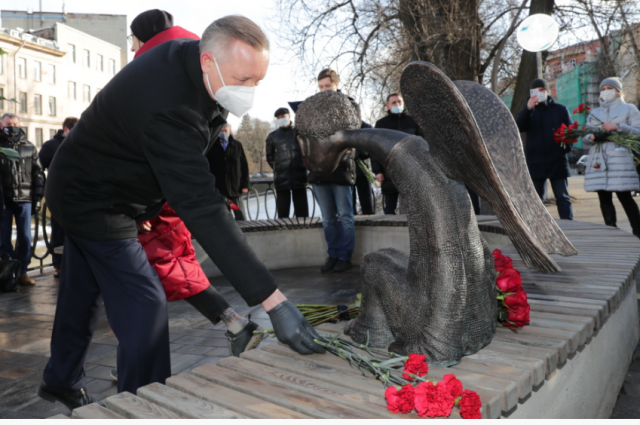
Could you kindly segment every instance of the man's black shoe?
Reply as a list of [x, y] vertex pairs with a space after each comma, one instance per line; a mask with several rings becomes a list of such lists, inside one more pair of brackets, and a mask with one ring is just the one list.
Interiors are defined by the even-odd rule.
[[338, 260], [337, 263], [333, 269], [333, 273], [344, 272], [349, 270], [352, 268], [352, 264], [350, 260]]
[[333, 271], [335, 266], [338, 261], [338, 258], [330, 257], [329, 257], [323, 267], [321, 267], [321, 272], [323, 273], [327, 273]]
[[83, 406], [93, 403], [95, 401], [92, 397], [88, 395], [85, 388], [74, 391], [68, 391], [60, 390], [50, 386], [43, 381], [42, 381], [37, 391], [38, 396], [50, 402], [59, 401], [71, 410]]
[[241, 353], [252, 350], [258, 346], [265, 336], [264, 334], [254, 334], [254, 331], [264, 331], [264, 329], [250, 320], [238, 334], [234, 334], [228, 330], [224, 333], [227, 338], [230, 352], [234, 356], [239, 357]]

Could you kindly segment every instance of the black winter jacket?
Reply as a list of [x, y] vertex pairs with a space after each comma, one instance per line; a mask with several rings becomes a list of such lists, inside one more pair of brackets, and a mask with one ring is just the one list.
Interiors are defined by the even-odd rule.
[[242, 196], [242, 188], [250, 188], [248, 165], [244, 150], [241, 143], [230, 135], [228, 141], [227, 150], [223, 149], [220, 137], [216, 140], [207, 155], [211, 172], [215, 177], [215, 185], [222, 195], [228, 198], [236, 198]]
[[[403, 112], [399, 114], [395, 114], [388, 111], [388, 115], [377, 121], [374, 128], [388, 129], [400, 131], [413, 135], [424, 137], [422, 130], [411, 116]], [[372, 168], [374, 175], [383, 174], [384, 180], [380, 187], [383, 194], [387, 194], [398, 193], [397, 189], [390, 178], [387, 176], [386, 171], [381, 163], [372, 158]]]
[[20, 203], [34, 203], [38, 202], [42, 199], [44, 192], [44, 177], [42, 167], [38, 158], [37, 147], [27, 140], [25, 133], [21, 130], [19, 135], [15, 139], [11, 139], [4, 137], [0, 140], [0, 147], [13, 149], [19, 152], [20, 157], [20, 161], [11, 161], [5, 158], [0, 159], [0, 172], [5, 203], [9, 202]]
[[526, 133], [525, 154], [527, 165], [532, 179], [566, 178], [571, 175], [567, 155], [571, 150], [571, 144], [564, 148], [554, 140], [553, 134], [562, 124], [571, 125], [571, 119], [568, 109], [563, 105], [557, 103], [550, 96], [547, 101], [538, 105], [530, 111], [527, 107], [520, 111], [516, 120], [519, 130]]
[[166, 202], [173, 208], [203, 249], [250, 306], [261, 303], [277, 289], [274, 278], [251, 249], [229, 210], [226, 201], [217, 189], [205, 154], [216, 139], [228, 113], [211, 98], [203, 81], [198, 40], [178, 39], [165, 42], [144, 53], [119, 71], [97, 95], [60, 146], [49, 168], [46, 195], [52, 214], [68, 233], [93, 241], [119, 240], [137, 237], [136, 223], [154, 217]]
[[279, 128], [270, 133], [266, 140], [266, 158], [274, 173], [274, 181], [276, 190], [289, 190], [307, 187], [307, 171], [303, 164], [300, 148], [297, 142], [295, 129], [290, 125], [283, 128]]
[[63, 130], [59, 130], [54, 136], [54, 137], [43, 144], [38, 154], [39, 160], [44, 170], [48, 169], [55, 154], [65, 137], [63, 133]]

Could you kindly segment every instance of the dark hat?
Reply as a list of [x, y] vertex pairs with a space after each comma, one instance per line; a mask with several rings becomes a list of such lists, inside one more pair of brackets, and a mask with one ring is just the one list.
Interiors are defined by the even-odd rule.
[[290, 112], [288, 108], [280, 107], [282, 108], [278, 108], [275, 112], [274, 117], [279, 117], [277, 116], [288, 114], [290, 115]]
[[144, 43], [152, 38], [159, 33], [173, 26], [173, 18], [170, 13], [158, 9], [154, 9], [140, 13], [131, 23], [130, 28], [133, 34], [139, 40]]
[[530, 89], [543, 88], [549, 91], [549, 86], [545, 79], [536, 79], [532, 81], [530, 85]]

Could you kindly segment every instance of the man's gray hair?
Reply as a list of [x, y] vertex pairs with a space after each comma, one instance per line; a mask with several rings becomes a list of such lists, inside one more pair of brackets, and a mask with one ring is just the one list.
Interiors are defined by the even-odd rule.
[[231, 132], [232, 130], [232, 128], [231, 124], [227, 123], [225, 123], [222, 128], [223, 129], [228, 128]]
[[4, 113], [0, 119], [0, 120], [4, 120], [5, 116], [6, 117], [10, 119], [16, 118], [20, 119], [19, 118], [16, 114], [8, 112], [7, 112], [5, 113]]
[[224, 62], [228, 47], [233, 39], [243, 41], [259, 51], [269, 50], [270, 46], [267, 37], [259, 26], [251, 20], [243, 16], [237, 15], [230, 15], [216, 20], [206, 28], [200, 41], [200, 54], [207, 52], [212, 52], [216, 57], [217, 63]]

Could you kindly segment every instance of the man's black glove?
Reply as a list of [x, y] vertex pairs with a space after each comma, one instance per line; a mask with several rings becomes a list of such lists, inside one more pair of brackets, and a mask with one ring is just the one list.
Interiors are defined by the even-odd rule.
[[268, 311], [277, 339], [299, 353], [302, 354], [325, 353], [325, 349], [313, 341], [314, 339], [323, 340], [316, 332], [304, 317], [300, 311], [289, 301], [284, 301]]
[[607, 138], [613, 133], [609, 132], [598, 132], [594, 134], [594, 142], [599, 143], [605, 142], [609, 139]]
[[36, 201], [33, 206], [32, 213], [32, 215], [34, 215], [40, 212], [41, 208], [41, 201]]

